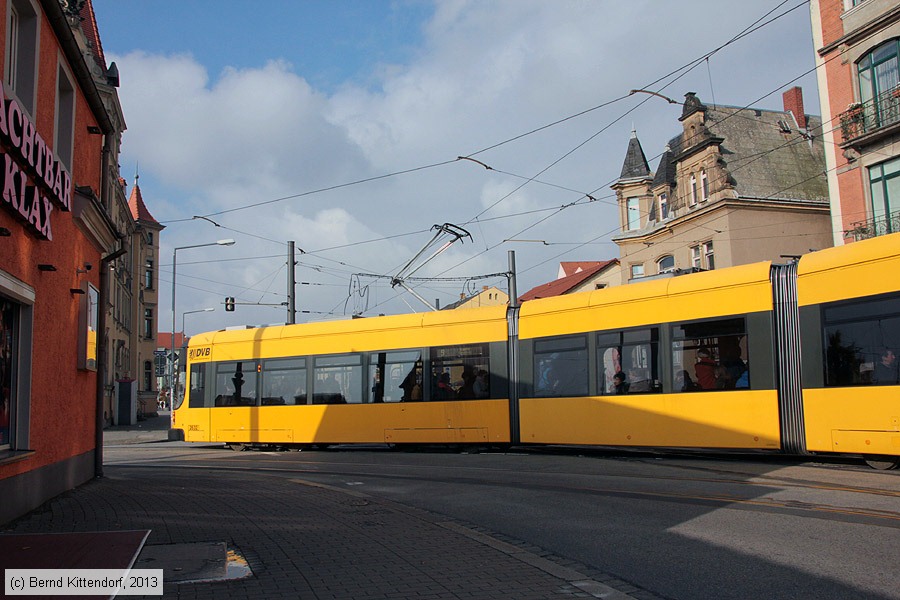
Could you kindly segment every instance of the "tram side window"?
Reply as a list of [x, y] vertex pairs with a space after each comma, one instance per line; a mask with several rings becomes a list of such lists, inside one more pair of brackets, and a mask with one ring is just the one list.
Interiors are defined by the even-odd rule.
[[263, 365], [261, 383], [261, 405], [286, 405], [307, 404], [306, 358], [291, 358], [289, 359], [274, 359], [264, 361]]
[[216, 364], [215, 399], [214, 406], [255, 406], [257, 394], [257, 363], [253, 361], [244, 361], [242, 362], [222, 362]]
[[535, 340], [534, 348], [535, 397], [545, 397], [587, 396], [588, 392], [588, 361], [587, 338], [584, 334], [558, 338]]
[[900, 311], [900, 295], [896, 295], [827, 307], [824, 309], [825, 377], [826, 386], [892, 385], [900, 383]]
[[431, 349], [431, 400], [454, 400], [485, 399], [491, 397], [490, 382], [490, 356], [488, 344], [471, 344], [457, 346], [435, 347]]
[[378, 403], [408, 401], [422, 401], [422, 372], [423, 368], [421, 352], [417, 350], [403, 351], [378, 352], [369, 354], [369, 379], [371, 395], [371, 402]]
[[748, 345], [745, 319], [743, 317], [693, 323], [678, 324], [673, 327], [672, 357], [673, 363], [673, 392], [685, 392], [739, 389], [748, 389], [750, 385], [750, 358], [747, 353]]
[[[598, 355], [600, 362], [599, 372], [603, 374], [600, 385], [600, 395], [647, 393], [656, 393], [661, 391], [659, 376], [658, 343], [658, 329], [652, 329], [602, 333], [598, 334]], [[617, 373], [624, 374], [624, 380], [620, 382], [615, 381]]]
[[363, 372], [362, 355], [358, 354], [316, 357], [314, 361], [313, 404], [355, 404], [363, 402], [362, 391]]
[[190, 387], [188, 399], [188, 408], [203, 408], [205, 400], [206, 379], [207, 367], [207, 363], [201, 363], [197, 364], [192, 364], [190, 368]]

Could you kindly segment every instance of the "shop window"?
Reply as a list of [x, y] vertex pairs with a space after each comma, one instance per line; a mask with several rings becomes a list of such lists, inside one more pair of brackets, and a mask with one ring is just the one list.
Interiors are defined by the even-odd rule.
[[747, 334], [745, 318], [732, 318], [694, 323], [679, 324], [673, 327], [672, 355], [673, 367], [673, 392], [688, 392], [739, 389], [746, 389], [750, 387], [750, 377]]
[[431, 400], [447, 400], [458, 399], [465, 400], [491, 398], [490, 365], [489, 344], [456, 345], [431, 348]]
[[599, 365], [598, 372], [603, 375], [599, 384], [601, 395], [611, 395], [660, 392], [658, 349], [658, 329], [652, 329], [601, 333], [597, 335]]
[[535, 388], [534, 393], [536, 397], [561, 397], [584, 396], [588, 395], [588, 360], [587, 339], [585, 335], [576, 335], [557, 338], [536, 340], [534, 344], [534, 360]]
[[0, 457], [4, 451], [28, 448], [30, 431], [28, 417], [31, 412], [31, 387], [33, 308], [36, 294], [33, 289], [0, 271]]
[[14, 93], [22, 107], [30, 113], [34, 115], [36, 92], [38, 44], [38, 10], [31, 0], [11, 0], [8, 4], [5, 73], [5, 82]]
[[305, 358], [267, 359], [263, 364], [261, 386], [262, 392], [261, 405], [298, 405], [307, 404], [308, 397], [307, 384], [307, 362]]
[[836, 305], [824, 308], [825, 360], [825, 386], [896, 385], [900, 382], [898, 370], [900, 363], [900, 295], [895, 295]]
[[423, 373], [422, 353], [416, 349], [407, 351], [391, 351], [371, 353], [369, 357], [369, 369], [368, 378], [371, 394], [371, 402], [378, 403], [408, 401], [423, 401], [422, 377]]

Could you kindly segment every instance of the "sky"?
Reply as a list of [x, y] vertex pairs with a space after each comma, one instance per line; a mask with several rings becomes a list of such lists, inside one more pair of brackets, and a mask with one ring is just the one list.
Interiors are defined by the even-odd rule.
[[[631, 89], [649, 89], [680, 101], [691, 90], [704, 102], [782, 110], [782, 92], [801, 85], [807, 114], [819, 114], [808, 2], [800, 0], [630, 0], [263, 0], [251, 3], [235, 0], [93, 0], [104, 53], [120, 72], [119, 96], [127, 125], [119, 163], [130, 193], [136, 174], [147, 209], [166, 228], [161, 232], [159, 330], [171, 330], [172, 249], [233, 238], [236, 244], [177, 250], [176, 328], [189, 334], [231, 326], [283, 323], [287, 317], [287, 242], [296, 242], [297, 322], [432, 310], [425, 304], [444, 306], [489, 285], [507, 291], [510, 250], [515, 253], [518, 294], [556, 278], [559, 262], [618, 258], [618, 247], [609, 240], [620, 226], [611, 184], [619, 177], [631, 132], [636, 131], [653, 171], [667, 140], [681, 131], [681, 106]], [[433, 254], [450, 237], [433, 228], [445, 224], [463, 235], [438, 256]], [[236, 297], [236, 311], [224, 312], [224, 297]], [[398, 276], [414, 294], [391, 282]]]

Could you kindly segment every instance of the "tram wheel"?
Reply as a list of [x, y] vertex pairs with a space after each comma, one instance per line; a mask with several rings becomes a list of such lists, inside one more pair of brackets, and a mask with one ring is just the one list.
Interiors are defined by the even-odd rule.
[[872, 468], [878, 470], [891, 470], [900, 467], [900, 457], [890, 456], [875, 456], [864, 461]]
[[228, 443], [227, 446], [233, 451], [238, 452], [242, 451], [246, 449], [246, 445], [242, 443]]

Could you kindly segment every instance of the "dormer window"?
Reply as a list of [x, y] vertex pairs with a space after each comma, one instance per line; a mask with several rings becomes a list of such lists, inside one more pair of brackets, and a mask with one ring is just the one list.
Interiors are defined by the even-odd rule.
[[626, 205], [627, 231], [636, 230], [640, 228], [640, 217], [639, 198], [635, 197], [627, 198]]
[[667, 193], [661, 193], [658, 198], [658, 211], [660, 220], [668, 219], [668, 212]]

